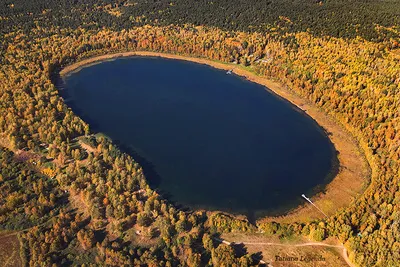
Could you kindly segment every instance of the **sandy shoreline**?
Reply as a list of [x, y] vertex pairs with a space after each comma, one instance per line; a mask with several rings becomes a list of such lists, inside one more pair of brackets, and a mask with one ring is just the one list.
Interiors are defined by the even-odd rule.
[[[327, 215], [333, 215], [337, 210], [350, 204], [350, 202], [362, 192], [365, 182], [370, 175], [368, 164], [355, 139], [341, 126], [317, 107], [288, 90], [283, 86], [278, 83], [257, 75], [239, 67], [235, 64], [222, 63], [206, 59], [154, 52], [124, 52], [99, 56], [83, 60], [71, 65], [67, 66], [60, 71], [60, 76], [63, 77], [70, 73], [80, 69], [91, 64], [120, 57], [139, 56], [152, 56], [190, 61], [211, 66], [215, 68], [226, 70], [234, 69], [234, 73], [244, 77], [249, 80], [265, 86], [272, 92], [290, 102], [311, 117], [322, 127], [329, 133], [329, 137], [339, 153], [338, 158], [340, 166], [339, 172], [330, 183], [326, 186], [325, 191], [312, 198], [315, 204], [321, 208]], [[308, 221], [323, 217], [323, 215], [310, 205], [305, 205], [297, 208], [288, 214], [278, 218], [274, 217], [268, 217], [262, 220], [268, 221], [272, 220], [285, 222], [304, 221]]]

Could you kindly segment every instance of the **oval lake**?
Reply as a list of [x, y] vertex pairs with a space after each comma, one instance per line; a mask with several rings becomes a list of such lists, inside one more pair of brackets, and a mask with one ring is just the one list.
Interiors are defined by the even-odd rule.
[[73, 110], [91, 125], [92, 130], [104, 133], [127, 151], [132, 151], [143, 167], [151, 186], [161, 192], [170, 200], [187, 207], [219, 210], [246, 215], [251, 219], [267, 215], [282, 214], [304, 202], [301, 197], [301, 193], [312, 194], [321, 191], [336, 173], [334, 166], [337, 159], [334, 148], [328, 137], [316, 122], [292, 104], [268, 91], [262, 86], [235, 75], [227, 75], [225, 71], [192, 62], [152, 57], [131, 57], [112, 60], [85, 67], [64, 77], [65, 89], [60, 92]]

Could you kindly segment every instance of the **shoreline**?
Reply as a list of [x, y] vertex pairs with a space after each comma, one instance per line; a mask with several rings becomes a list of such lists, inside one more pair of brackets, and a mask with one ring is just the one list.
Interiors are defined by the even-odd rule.
[[[156, 52], [136, 51], [131, 52], [122, 52], [91, 57], [77, 62], [62, 68], [59, 74], [62, 79], [66, 76], [85, 67], [105, 61], [125, 57], [140, 56], [161, 57], [171, 59], [183, 60], [207, 65], [218, 69], [227, 70], [233, 70], [234, 74], [264, 86], [266, 90], [284, 100], [289, 102], [297, 108], [299, 112], [302, 112], [312, 118], [326, 133], [334, 147], [339, 152], [337, 158], [339, 165], [337, 174], [324, 186], [324, 191], [313, 195], [313, 202], [329, 216], [333, 215], [339, 209], [347, 206], [363, 192], [370, 176], [369, 166], [362, 150], [357, 141], [346, 129], [309, 101], [300, 97], [277, 82], [271, 80], [257, 75], [243, 68], [239, 65], [214, 61], [209, 59]], [[288, 212], [287, 214], [281, 216], [273, 217], [268, 216], [257, 221], [259, 222], [273, 221], [284, 222], [303, 222], [323, 218], [322, 214], [310, 205], [305, 203]]]

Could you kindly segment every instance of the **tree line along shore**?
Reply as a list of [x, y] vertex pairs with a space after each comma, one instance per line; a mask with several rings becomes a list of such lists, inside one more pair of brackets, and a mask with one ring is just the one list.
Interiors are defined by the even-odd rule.
[[[318, 195], [314, 200], [318, 206], [321, 205], [326, 213], [333, 214], [337, 209], [347, 206], [358, 194], [362, 193], [369, 181], [369, 166], [365, 159], [363, 152], [358, 146], [356, 141], [349, 132], [331, 118], [330, 118], [319, 108], [298, 96], [288, 88], [271, 79], [268, 79], [253, 72], [247, 67], [233, 63], [229, 63], [201, 58], [156, 52], [142, 51], [132, 51], [95, 56], [80, 60], [72, 64], [65, 66], [60, 72], [61, 78], [90, 65], [100, 63], [107, 60], [124, 57], [141, 56], [160, 57], [172, 59], [183, 60], [204, 64], [220, 69], [229, 71], [233, 70], [235, 74], [242, 76], [249, 80], [265, 86], [270, 91], [287, 100], [312, 117], [320, 125], [325, 129], [338, 152], [340, 171], [326, 189], [324, 193]], [[308, 205], [304, 205], [292, 211], [287, 216], [273, 217], [266, 218], [262, 221], [289, 221], [293, 222], [298, 221], [309, 221], [323, 217], [319, 211]], [[347, 190], [342, 190], [345, 184]]]

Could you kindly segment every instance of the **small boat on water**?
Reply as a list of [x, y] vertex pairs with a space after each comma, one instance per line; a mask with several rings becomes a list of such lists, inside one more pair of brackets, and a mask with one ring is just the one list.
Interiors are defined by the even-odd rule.
[[230, 74], [228, 75], [232, 74], [233, 70], [234, 69], [230, 70], [229, 70], [225, 73], [228, 74]]

